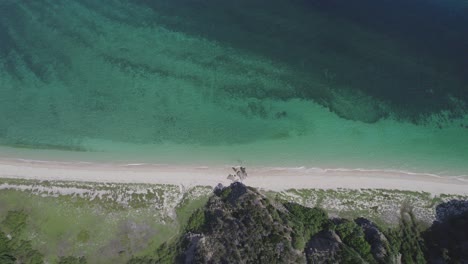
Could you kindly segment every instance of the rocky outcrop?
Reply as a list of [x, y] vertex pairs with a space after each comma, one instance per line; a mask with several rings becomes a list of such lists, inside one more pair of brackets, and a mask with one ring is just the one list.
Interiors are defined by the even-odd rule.
[[454, 200], [438, 205], [436, 213], [437, 219], [431, 227], [423, 233], [424, 240], [427, 248], [426, 257], [429, 263], [468, 263], [468, 201], [458, 200]]
[[273, 200], [258, 191], [239, 182], [234, 182], [229, 187], [216, 186], [214, 194], [203, 208], [196, 210], [187, 223], [184, 234], [172, 243], [161, 246], [152, 257], [133, 258], [130, 263], [312, 263], [389, 263], [393, 264], [406, 263], [468, 263], [468, 212], [460, 213], [465, 203], [453, 201], [447, 204], [442, 204], [439, 208], [441, 215], [447, 216], [449, 212], [457, 212], [439, 220], [421, 236], [421, 229], [411, 211], [402, 212], [400, 226], [383, 231], [374, 223], [365, 218], [358, 218], [354, 220], [339, 218], [330, 219], [325, 211], [319, 208], [309, 208], [293, 203], [284, 203], [279, 200]]
[[291, 228], [285, 224], [284, 220], [268, 199], [257, 192], [250, 189], [241, 183], [235, 182], [229, 187], [216, 190], [216, 195], [210, 198], [204, 210], [205, 222], [204, 226], [194, 232], [201, 233], [196, 237], [192, 234], [186, 237], [184, 242], [185, 246], [183, 254], [186, 262], [191, 263], [298, 263], [305, 262], [302, 253], [295, 250], [291, 245]]
[[371, 253], [375, 259], [380, 263], [392, 263], [396, 264], [401, 263], [401, 256], [398, 254], [391, 254], [389, 251], [389, 241], [385, 236], [374, 223], [369, 220], [365, 218], [360, 217], [355, 220], [356, 224], [360, 226], [363, 230], [365, 235], [365, 239], [371, 246]]
[[339, 255], [342, 247], [342, 242], [340, 238], [336, 233], [332, 231], [327, 230], [319, 233], [312, 237], [306, 246], [305, 251], [307, 262], [310, 263], [320, 264], [325, 263], [334, 263], [338, 262]]
[[452, 218], [460, 216], [467, 212], [468, 212], [468, 201], [462, 200], [452, 200], [441, 204], [437, 206], [436, 211], [436, 222], [442, 223], [447, 221]]

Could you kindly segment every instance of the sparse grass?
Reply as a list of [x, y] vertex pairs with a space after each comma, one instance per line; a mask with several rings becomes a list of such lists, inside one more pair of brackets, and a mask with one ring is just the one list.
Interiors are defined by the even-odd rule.
[[195, 199], [194, 200], [193, 194], [187, 193], [184, 197], [183, 201], [179, 205], [176, 209], [177, 216], [178, 222], [180, 225], [182, 227], [186, 225], [191, 215], [198, 209], [204, 206], [208, 200], [209, 196], [208, 195], [199, 197], [195, 197]]
[[[104, 263], [123, 262], [133, 255], [139, 255], [155, 249], [178, 232], [178, 220], [168, 215], [168, 210], [175, 209], [180, 201], [182, 194], [177, 186], [167, 185], [120, 184], [58, 182], [45, 182], [10, 179], [0, 179], [0, 184], [9, 184], [11, 189], [0, 189], [0, 219], [4, 218], [10, 210], [22, 210], [29, 216], [27, 225], [21, 235], [23, 239], [31, 240], [33, 247], [43, 252], [47, 260], [53, 263], [58, 260], [57, 256], [70, 255], [80, 256], [84, 254], [91, 263]], [[188, 195], [178, 210], [184, 223], [193, 211], [203, 205], [207, 198], [197, 199], [204, 187], [197, 187], [188, 191]]]
[[430, 224], [434, 219], [434, 211], [436, 206], [441, 203], [453, 199], [467, 199], [467, 197], [456, 195], [445, 195], [433, 196], [429, 193], [425, 192], [404, 191], [396, 190], [374, 189], [348, 190], [350, 189], [323, 190], [319, 189], [292, 189], [276, 194], [272, 192], [268, 195], [271, 197], [276, 197], [280, 200], [294, 202], [310, 207], [322, 207], [328, 211], [331, 215], [351, 219], [360, 216], [365, 216], [377, 223], [383, 226], [392, 226], [398, 224], [399, 218], [398, 213], [401, 207], [405, 204], [410, 204], [417, 208], [416, 213], [419, 220]]

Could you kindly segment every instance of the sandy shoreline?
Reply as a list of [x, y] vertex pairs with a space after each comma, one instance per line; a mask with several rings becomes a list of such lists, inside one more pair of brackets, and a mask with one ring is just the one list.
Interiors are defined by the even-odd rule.
[[[215, 186], [219, 183], [226, 185], [231, 182], [225, 178], [231, 171], [230, 166], [198, 166], [176, 166], [161, 164], [135, 164], [113, 163], [67, 162], [61, 162], [15, 159], [8, 159], [2, 158], [0, 162], [0, 178], [33, 179], [37, 180], [128, 183], [169, 184], [182, 185], [187, 187], [199, 185], [208, 186]], [[257, 167], [259, 168], [247, 168], [249, 176], [244, 182], [249, 186], [278, 191], [295, 188], [300, 189], [334, 189], [338, 188], [357, 189], [365, 188], [392, 189], [428, 192], [434, 194], [451, 194], [468, 195], [468, 176], [440, 176], [429, 174], [396, 171], [347, 169], [291, 168]]]

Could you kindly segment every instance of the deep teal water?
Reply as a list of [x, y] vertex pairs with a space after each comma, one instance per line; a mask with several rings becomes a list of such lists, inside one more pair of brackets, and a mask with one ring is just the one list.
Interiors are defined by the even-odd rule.
[[111, 159], [159, 162], [228, 163], [242, 162], [256, 165], [370, 168], [424, 171], [446, 174], [468, 174], [468, 4], [464, 1], [367, 1], [321, 0], [257, 1], [173, 0], [169, 1], [119, 0], [49, 0], [23, 1], [1, 0], [0, 5], [0, 144], [20, 149], [65, 150], [64, 155], [87, 157], [103, 156]]

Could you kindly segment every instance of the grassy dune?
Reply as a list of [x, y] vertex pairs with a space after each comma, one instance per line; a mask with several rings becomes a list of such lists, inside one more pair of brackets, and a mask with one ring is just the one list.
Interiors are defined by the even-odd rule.
[[[0, 183], [0, 222], [4, 220], [12, 210], [24, 213], [25, 219], [16, 223], [21, 228], [21, 232], [13, 234], [14, 238], [30, 241], [32, 249], [36, 249], [50, 261], [56, 261], [59, 256], [85, 256], [90, 263], [122, 263], [134, 256], [148, 255], [155, 251], [163, 242], [167, 242], [180, 233], [192, 213], [198, 208], [203, 207], [213, 191], [209, 187], [195, 187], [186, 189], [182, 186], [131, 184], [111, 184], [60, 182], [48, 182], [2, 179]], [[442, 195], [433, 197], [426, 193], [408, 192], [384, 190], [341, 190], [290, 190], [279, 193], [269, 192], [265, 193], [272, 198], [296, 203], [311, 207], [318, 206], [328, 211], [331, 216], [351, 218], [364, 215], [383, 226], [395, 226], [399, 221], [399, 209], [410, 205], [417, 219], [429, 226], [435, 218], [435, 209], [438, 204], [455, 199], [467, 199], [468, 197], [449, 195]], [[4, 221], [1, 230], [8, 233]]]

